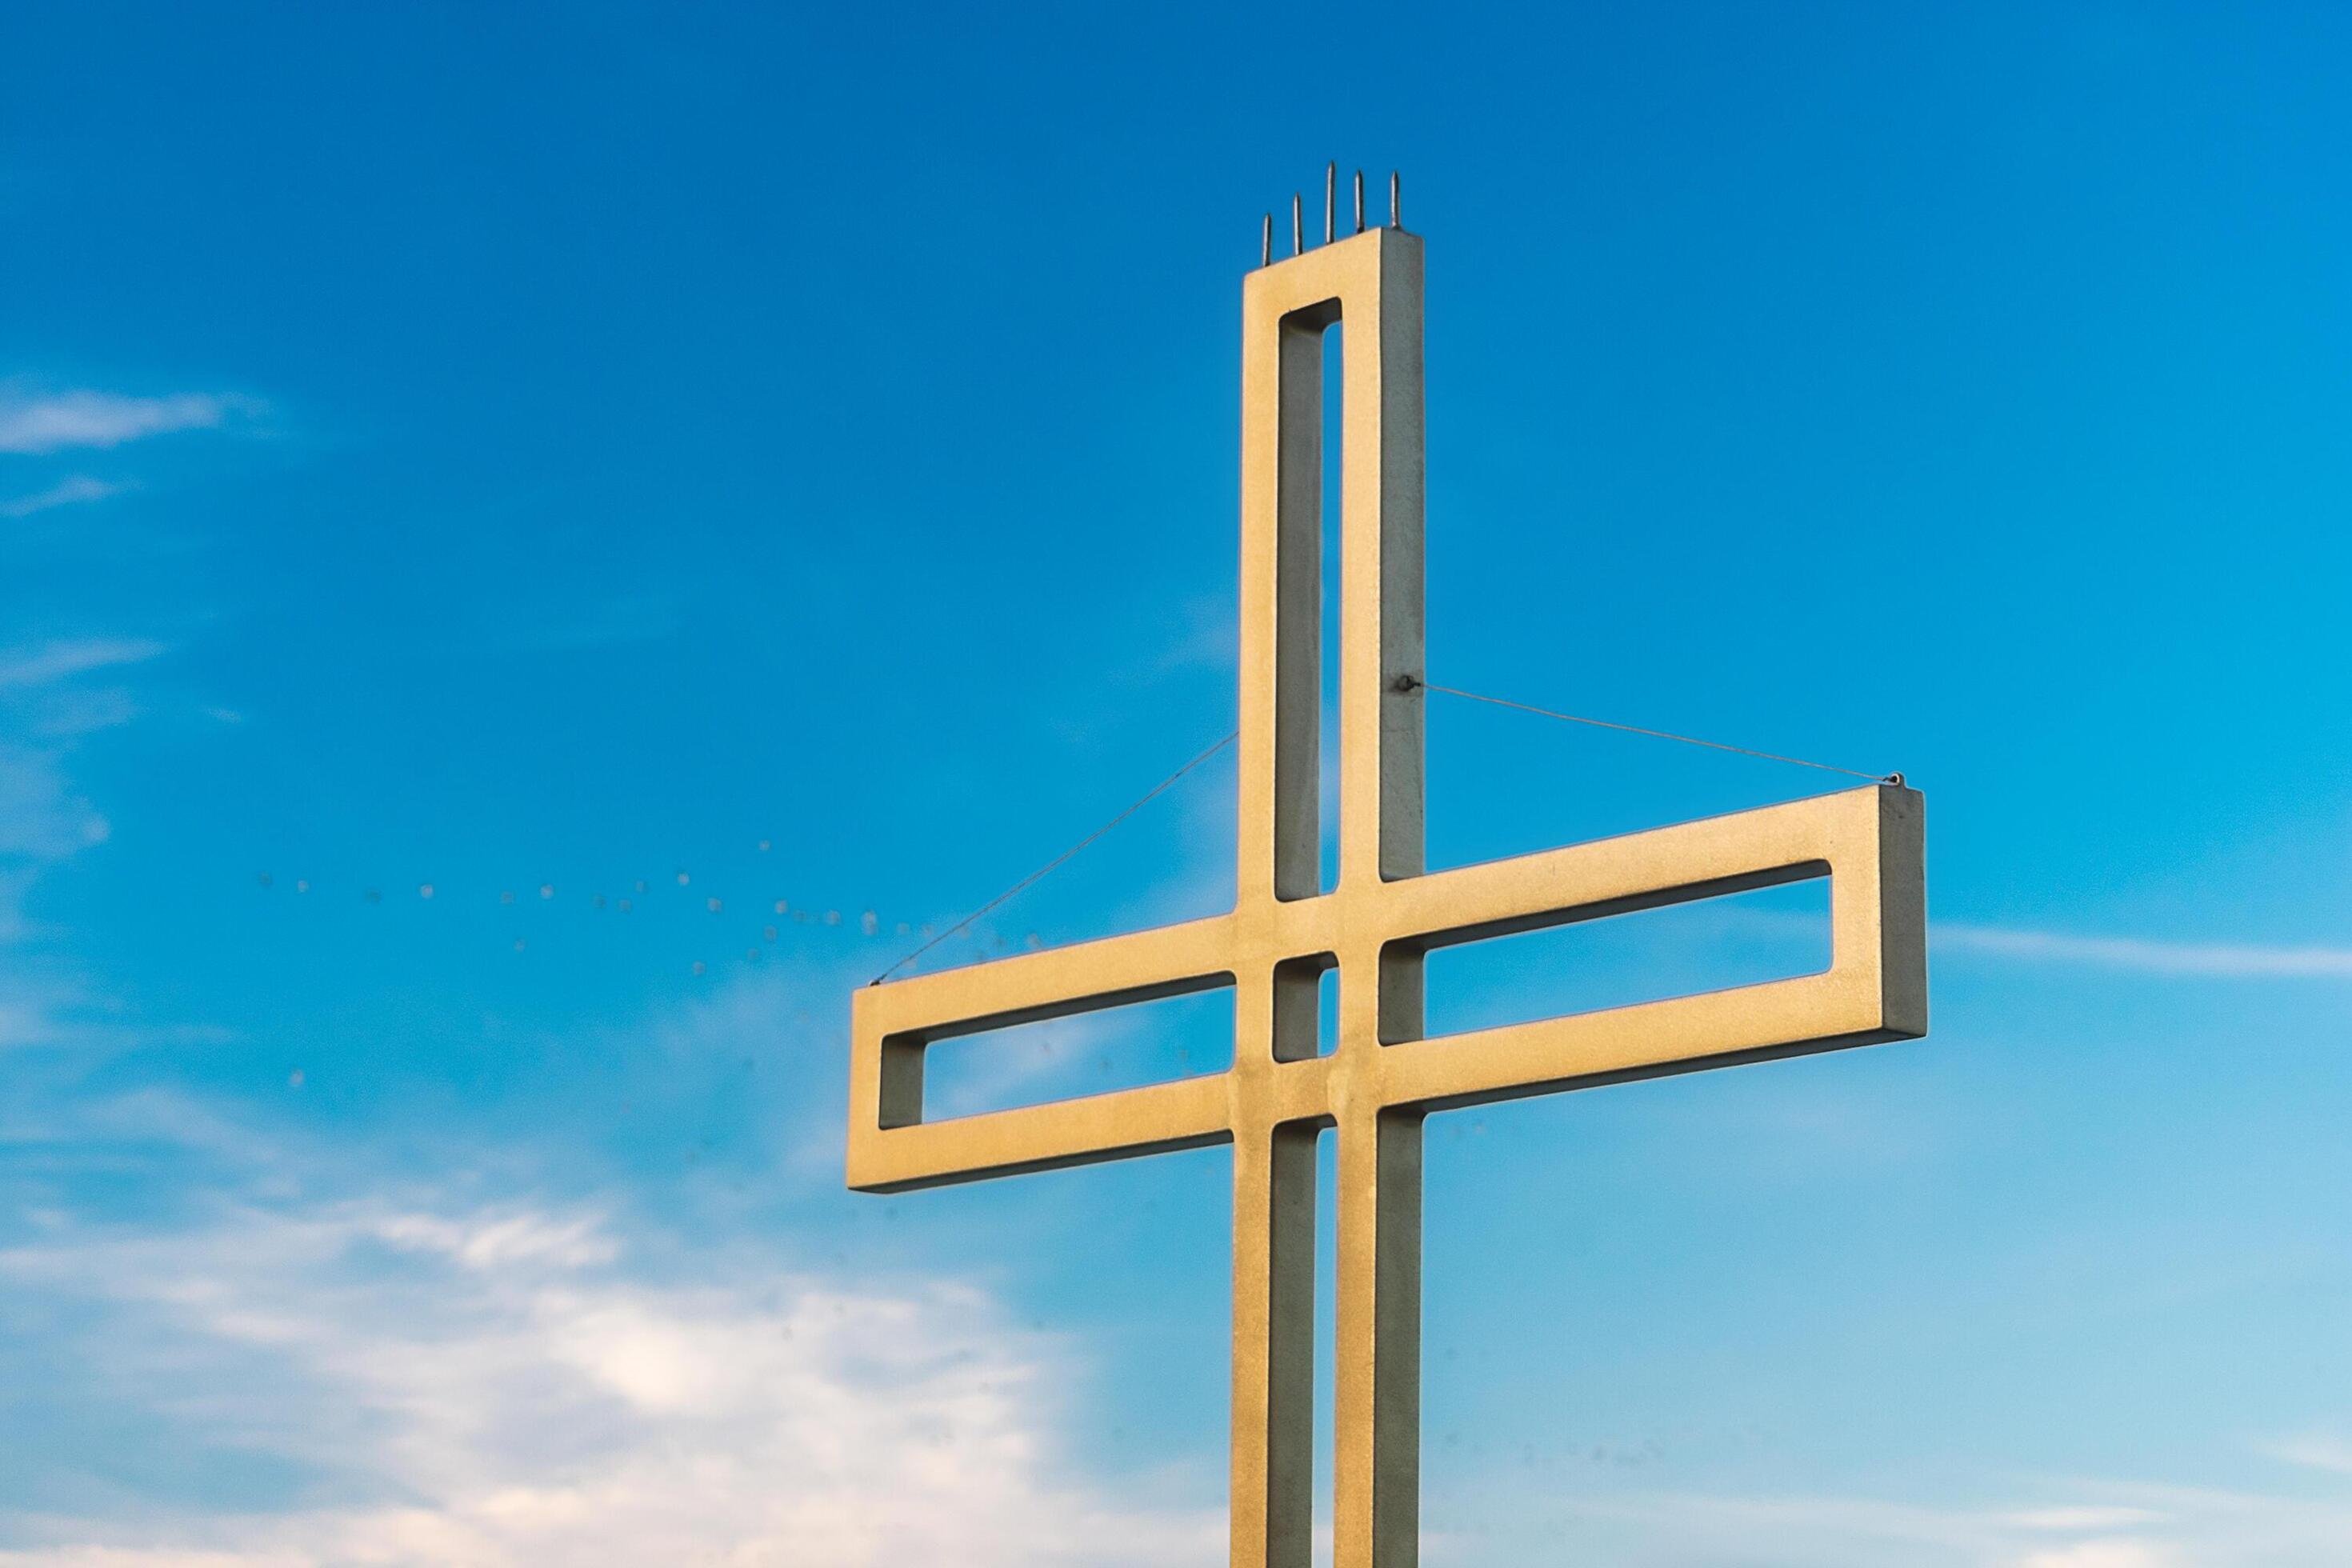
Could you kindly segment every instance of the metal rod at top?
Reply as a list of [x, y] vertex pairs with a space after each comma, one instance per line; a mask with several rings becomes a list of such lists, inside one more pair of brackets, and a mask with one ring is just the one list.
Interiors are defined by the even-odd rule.
[[1303, 254], [1303, 213], [1302, 199], [1299, 194], [1294, 193], [1292, 218], [1293, 225], [1294, 256]]
[[1391, 228], [1402, 228], [1401, 205], [1401, 180], [1398, 173], [1392, 170], [1390, 183]]
[[1365, 229], [1364, 182], [1362, 170], [1355, 171], [1353, 184], [1355, 232], [1360, 234]]
[[1325, 243], [1329, 245], [1336, 237], [1336, 161], [1327, 162], [1325, 227]]
[[1272, 258], [1271, 250], [1273, 231], [1271, 212], [1267, 212], [1264, 216], [1262, 230], [1262, 247], [1261, 266], [1270, 265]]

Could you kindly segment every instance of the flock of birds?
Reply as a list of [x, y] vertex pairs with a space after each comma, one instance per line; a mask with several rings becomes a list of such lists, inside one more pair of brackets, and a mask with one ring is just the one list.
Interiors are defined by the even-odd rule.
[[[870, 908], [848, 917], [838, 908], [816, 908], [779, 897], [751, 901], [760, 913], [759, 943], [745, 947], [744, 959], [756, 962], [765, 947], [780, 941], [787, 925], [834, 929], [872, 939], [889, 937], [926, 944], [927, 952], [940, 952], [939, 943], [952, 941], [957, 945], [942, 955], [945, 964], [973, 962], [989, 956], [1040, 947], [1043, 940], [1032, 931], [1017, 942], [1003, 931], [982, 931], [969, 920], [942, 932], [931, 922], [887, 920]], [[591, 910], [625, 915], [634, 912], [652, 894], [693, 888], [691, 872], [681, 868], [661, 884], [647, 879], [633, 879], [626, 892], [594, 891], [585, 900]], [[498, 905], [509, 908], [533, 900], [552, 904], [558, 897], [555, 883], [542, 880], [534, 887], [499, 889]], [[310, 878], [281, 879], [267, 869], [256, 873], [257, 885], [266, 892], [288, 887], [295, 896], [310, 896], [316, 890]], [[712, 916], [743, 913], [741, 906], [716, 893], [699, 895], [704, 910]], [[444, 900], [446, 891], [432, 880], [415, 883], [413, 897], [419, 903]], [[359, 891], [362, 902], [380, 906], [387, 897], [382, 886], [368, 886]], [[708, 974], [710, 962], [696, 958], [690, 967], [695, 975]], [[517, 934], [510, 946], [517, 953], [527, 950], [530, 939]], [[772, 846], [762, 838], [757, 847], [766, 853]], [[913, 953], [892, 969], [911, 963]]]

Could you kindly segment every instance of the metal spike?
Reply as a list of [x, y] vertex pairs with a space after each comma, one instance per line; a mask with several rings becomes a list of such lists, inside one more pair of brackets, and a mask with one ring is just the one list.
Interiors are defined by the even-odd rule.
[[1326, 194], [1326, 226], [1325, 243], [1329, 245], [1336, 237], [1336, 161], [1327, 162]]
[[1402, 228], [1401, 205], [1401, 182], [1398, 173], [1392, 170], [1390, 183], [1391, 228]]
[[1294, 193], [1292, 218], [1293, 216], [1294, 256], [1303, 254], [1303, 211], [1302, 199], [1299, 194]]
[[1269, 211], [1264, 216], [1262, 234], [1262, 247], [1261, 266], [1270, 265], [1272, 258], [1272, 216]]
[[1362, 170], [1355, 171], [1353, 185], [1354, 209], [1354, 232], [1360, 234], [1365, 230], [1364, 184]]

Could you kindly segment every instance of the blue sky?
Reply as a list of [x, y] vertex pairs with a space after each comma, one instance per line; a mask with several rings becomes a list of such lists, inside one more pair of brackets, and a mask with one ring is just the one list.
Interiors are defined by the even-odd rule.
[[[2349, 16], [2328, 5], [1272, 8], [19, 7], [0, 38], [0, 1565], [153, 1568], [299, 1563], [1215, 1563], [1223, 1561], [1227, 1161], [1220, 1151], [885, 1200], [839, 1190], [847, 994], [879, 967], [1088, 829], [1233, 725], [1239, 285], [1265, 212], [1338, 160], [1404, 174], [1407, 224], [1428, 237], [1431, 677], [1537, 703], [1909, 775], [1928, 796], [1935, 1029], [1928, 1041], [1451, 1115], [1430, 1136], [1424, 1510], [1429, 1563], [2092, 1568], [2335, 1563], [2352, 1554], [2352, 669], [2344, 628], [2352, 354]], [[1458, 864], [1807, 794], [1801, 771], [1442, 702], [1431, 717], [1431, 862]], [[1433, 1016], [1519, 1017], [1798, 971], [1818, 960], [1817, 907], [1784, 893], [1500, 943], [1433, 969]], [[950, 960], [1215, 911], [1232, 897], [1232, 764], [1220, 758], [986, 923]], [[943, 1051], [951, 1102], [997, 1105], [1218, 1065], [1216, 997]]]

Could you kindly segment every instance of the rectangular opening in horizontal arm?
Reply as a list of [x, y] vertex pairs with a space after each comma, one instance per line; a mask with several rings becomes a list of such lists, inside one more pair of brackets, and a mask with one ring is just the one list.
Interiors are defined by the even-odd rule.
[[1100, 1005], [989, 1027], [964, 1026], [934, 1037], [922, 1052], [920, 1103], [915, 1121], [933, 1121], [1071, 1099], [1223, 1071], [1232, 1063], [1234, 1024], [1234, 994], [1228, 976], [1213, 977], [1099, 1000]]
[[[1879, 785], [1454, 870], [1391, 887], [1389, 951], [1418, 955], [1468, 942], [1803, 883], [1828, 906], [1828, 962], [1793, 955], [1776, 980], [1738, 977], [1730, 987], [1633, 1001], [1588, 994], [1486, 1001], [1518, 1022], [1440, 1015], [1447, 1033], [1385, 1036], [1390, 1103], [1436, 1109], [1919, 1036], [1926, 1032], [1925, 917], [1919, 796], [1897, 785]], [[1440, 994], [1441, 1010], [1460, 1005]], [[1794, 910], [1767, 910], [1776, 921]]]
[[[1216, 1142], [1227, 1135], [1223, 1068], [1230, 1063], [1234, 1026], [1229, 918], [1222, 917], [866, 988], [853, 997], [849, 1184], [870, 1191], [927, 1185]], [[1122, 1015], [1157, 1002], [1174, 1008], [1172, 1026], [1126, 1022]], [[927, 1059], [949, 1041], [943, 1082], [927, 1093]], [[1108, 1030], [1135, 1042], [1136, 1049], [1112, 1052]], [[1076, 1086], [1081, 1098], [1054, 1100]]]
[[1768, 885], [1730, 891], [1678, 889], [1675, 898], [1626, 901], [1614, 908], [1577, 910], [1546, 919], [1530, 917], [1413, 945], [1430, 952], [1424, 969], [1426, 1037], [1433, 1039], [1827, 971], [1832, 961], [1831, 889], [1825, 863], [1812, 862]]

